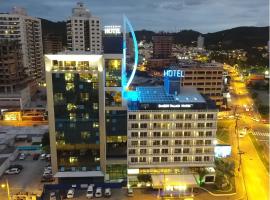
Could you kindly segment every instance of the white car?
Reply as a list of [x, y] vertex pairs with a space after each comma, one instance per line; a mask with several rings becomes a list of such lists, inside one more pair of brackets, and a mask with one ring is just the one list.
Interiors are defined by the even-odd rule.
[[47, 176], [52, 175], [52, 172], [50, 171], [44, 171], [43, 174], [43, 176]]
[[129, 197], [133, 197], [134, 196], [133, 191], [133, 189], [132, 188], [128, 188], [127, 194]]
[[106, 197], [110, 197], [111, 195], [111, 189], [109, 188], [105, 188], [104, 196]]
[[50, 195], [50, 200], [56, 200], [56, 193], [55, 192], [51, 192]]
[[19, 160], [23, 160], [27, 157], [26, 156], [23, 152], [21, 155], [20, 153]]
[[103, 188], [100, 187], [96, 188], [95, 197], [100, 198], [98, 197], [102, 197], [102, 189]]
[[46, 156], [46, 154], [41, 154], [40, 158], [41, 160], [45, 160]]
[[67, 198], [70, 199], [74, 198], [74, 196], [75, 190], [72, 188], [68, 190], [67, 194]]
[[92, 185], [90, 185], [87, 190], [86, 195], [87, 198], [93, 198], [94, 196], [94, 190]]
[[19, 174], [20, 173], [20, 169], [16, 168], [12, 168], [7, 170], [6, 169], [5, 174], [13, 175], [11, 174]]

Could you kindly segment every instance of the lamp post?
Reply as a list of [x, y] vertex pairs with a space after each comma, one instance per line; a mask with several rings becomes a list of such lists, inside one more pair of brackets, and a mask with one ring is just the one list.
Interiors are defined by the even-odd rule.
[[8, 197], [8, 200], [11, 200], [10, 195], [10, 191], [9, 184], [7, 179], [5, 179], [5, 183], [1, 184], [1, 188], [4, 188], [2, 189], [6, 188], [7, 193]]

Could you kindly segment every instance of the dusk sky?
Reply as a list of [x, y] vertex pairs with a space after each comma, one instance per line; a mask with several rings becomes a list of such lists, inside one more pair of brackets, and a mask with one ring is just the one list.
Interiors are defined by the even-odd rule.
[[[103, 25], [117, 25], [122, 23], [122, 14], [126, 14], [133, 25], [135, 30], [139, 30], [144, 29], [158, 31], [177, 31], [185, 29], [191, 29], [205, 33], [218, 31], [239, 26], [268, 26], [268, 0], [88, 0], [84, 2], [92, 14], [100, 17]], [[25, 7], [29, 15], [47, 19], [54, 21], [65, 21], [71, 14], [71, 9], [75, 6], [77, 1], [71, 0], [0, 0], [0, 12], [9, 12], [13, 6]]]

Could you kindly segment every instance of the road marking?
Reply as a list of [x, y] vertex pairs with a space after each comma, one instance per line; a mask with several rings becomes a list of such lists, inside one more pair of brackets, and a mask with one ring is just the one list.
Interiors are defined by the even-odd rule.
[[267, 132], [253, 132], [251, 133], [255, 136], [262, 136], [269, 137], [269, 133]]

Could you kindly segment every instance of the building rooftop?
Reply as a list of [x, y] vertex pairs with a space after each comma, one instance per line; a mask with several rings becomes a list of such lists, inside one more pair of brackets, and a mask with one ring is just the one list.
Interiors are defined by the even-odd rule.
[[30, 135], [41, 136], [47, 132], [48, 132], [48, 125], [38, 125], [40, 126], [33, 127], [29, 127], [17, 126], [19, 127], [11, 126], [1, 126], [0, 129], [1, 135], [6, 135], [6, 137], [9, 137], [11, 135], [15, 136], [24, 135]]
[[176, 110], [197, 109], [216, 109], [215, 102], [199, 93], [195, 88], [191, 87], [180, 87], [180, 94], [176, 95], [168, 94], [163, 86], [146, 86], [144, 87], [137, 87], [136, 90], [137, 99], [130, 100], [128, 104], [128, 109], [136, 111], [137, 110]]
[[137, 87], [138, 96], [140, 104], [141, 103], [160, 103], [168, 104], [189, 103], [205, 103], [204, 99], [196, 89], [191, 87], [182, 87], [180, 90], [180, 95], [174, 96], [176, 95], [167, 94], [164, 87], [162, 86], [155, 86], [151, 87]]

